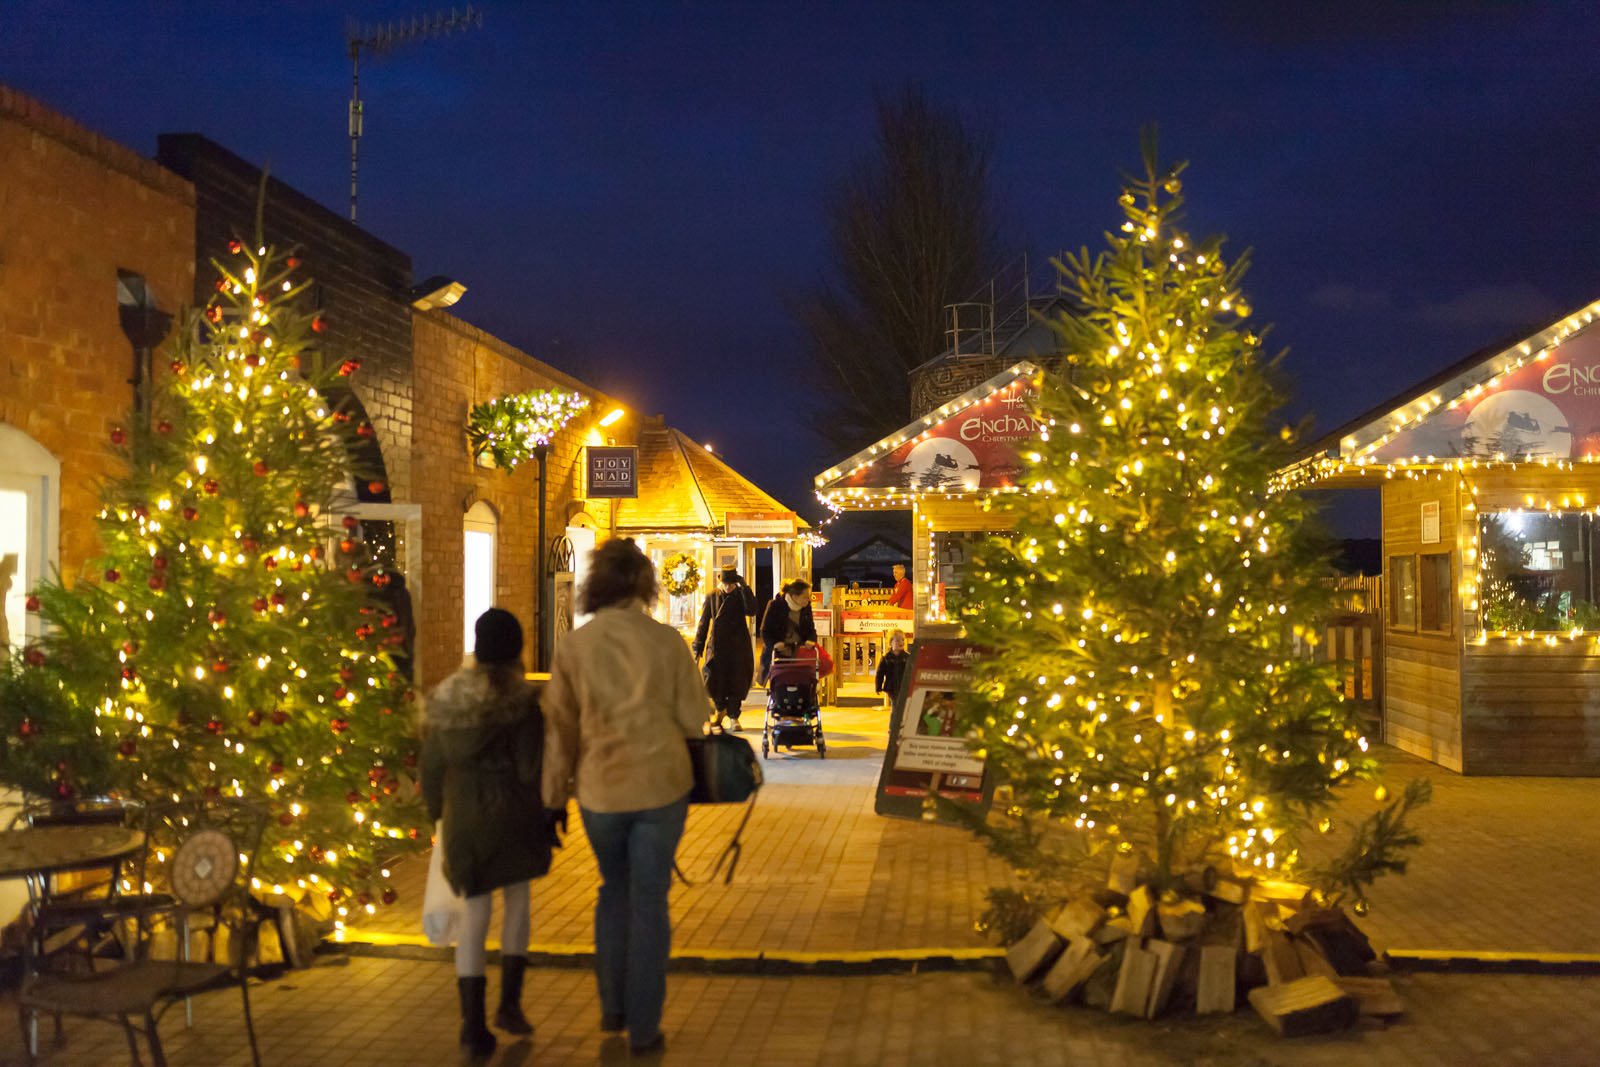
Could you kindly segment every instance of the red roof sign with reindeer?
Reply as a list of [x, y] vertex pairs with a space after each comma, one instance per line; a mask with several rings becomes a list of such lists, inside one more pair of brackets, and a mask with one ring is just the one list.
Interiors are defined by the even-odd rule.
[[1014, 486], [1022, 470], [1019, 451], [1039, 431], [1040, 423], [1033, 417], [1031, 400], [1038, 368], [1027, 362], [1017, 364], [817, 477], [818, 494], [844, 501], [851, 497], [913, 496], [929, 493], [958, 493], [1004, 490]]

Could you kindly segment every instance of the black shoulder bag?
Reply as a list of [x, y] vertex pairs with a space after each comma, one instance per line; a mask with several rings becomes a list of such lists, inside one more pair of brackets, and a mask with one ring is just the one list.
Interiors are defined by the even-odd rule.
[[[740, 839], [752, 812], [757, 793], [763, 782], [762, 772], [751, 744], [743, 738], [714, 727], [703, 736], [687, 738], [686, 742], [694, 777], [694, 783], [689, 796], [690, 803], [724, 804], [746, 802], [747, 808], [730, 842], [713, 866], [710, 877], [714, 879], [724, 863], [728, 864], [724, 884], [730, 884], [742, 850]], [[687, 885], [695, 885], [674, 862], [674, 873]]]

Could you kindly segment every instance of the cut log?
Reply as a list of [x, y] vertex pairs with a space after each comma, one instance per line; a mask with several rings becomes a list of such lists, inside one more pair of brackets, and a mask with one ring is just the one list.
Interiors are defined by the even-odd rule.
[[1165, 904], [1159, 905], [1157, 909], [1161, 934], [1166, 940], [1183, 940], [1200, 936], [1205, 931], [1208, 919], [1207, 913], [1203, 905], [1193, 900], [1183, 900], [1175, 904], [1169, 905]]
[[1107, 883], [1107, 888], [1124, 896], [1129, 896], [1134, 892], [1139, 862], [1137, 855], [1117, 855], [1111, 861]]
[[1196, 995], [1196, 1013], [1229, 1013], [1235, 1009], [1237, 998], [1235, 979], [1238, 955], [1235, 947], [1227, 945], [1203, 945], [1200, 949], [1199, 979]]
[[1389, 980], [1380, 978], [1341, 977], [1334, 979], [1339, 988], [1356, 999], [1361, 1014], [1386, 1019], [1404, 1014], [1404, 1006]]
[[1155, 953], [1143, 949], [1130, 942], [1126, 948], [1118, 974], [1110, 1006], [1111, 1012], [1142, 1016], [1146, 1013], [1159, 960]]
[[1307, 976], [1319, 975], [1331, 978], [1338, 978], [1338, 973], [1332, 965], [1322, 954], [1313, 942], [1305, 938], [1293, 937], [1291, 943], [1299, 960], [1301, 972]]
[[1156, 957], [1156, 967], [1145, 1012], [1147, 1018], [1153, 1018], [1165, 1009], [1186, 953], [1184, 946], [1159, 939], [1151, 939], [1146, 944], [1146, 950]]
[[1243, 904], [1249, 893], [1248, 883], [1242, 880], [1219, 874], [1213, 879], [1208, 879], [1211, 883], [1206, 890], [1208, 896], [1233, 904]]
[[1051, 926], [1060, 937], [1067, 939], [1089, 935], [1106, 920], [1106, 914], [1103, 908], [1087, 900], [1070, 901], [1061, 907], [1050, 919]]
[[1269, 985], [1280, 985], [1290, 983], [1305, 976], [1299, 957], [1288, 936], [1279, 930], [1265, 930], [1260, 955]]
[[1027, 982], [1056, 959], [1062, 950], [1062, 942], [1045, 920], [1040, 919], [1027, 934], [1008, 949], [1006, 959], [1008, 965], [1017, 983]]
[[1127, 916], [1123, 915], [1108, 919], [1092, 932], [1089, 936], [1098, 943], [1103, 945], [1108, 944], [1130, 937], [1133, 931], [1132, 925]]
[[1259, 987], [1250, 991], [1248, 999], [1259, 1015], [1281, 1035], [1291, 1037], [1330, 1032], [1351, 1027], [1359, 1017], [1357, 1000], [1343, 991], [1332, 979], [1321, 977], [1307, 977], [1285, 984]]
[[1101, 963], [1083, 986], [1083, 998], [1086, 1005], [1104, 1010], [1109, 1008], [1119, 976], [1123, 954], [1128, 943], [1121, 941], [1112, 946], [1111, 950], [1103, 957]]
[[1263, 946], [1267, 929], [1265, 918], [1265, 910], [1261, 902], [1252, 900], [1246, 902], [1241, 909], [1244, 937], [1244, 947], [1247, 952], [1253, 953], [1260, 952]]
[[1046, 974], [1041, 984], [1045, 997], [1052, 1002], [1060, 1002], [1068, 998], [1093, 975], [1103, 962], [1103, 958], [1095, 942], [1085, 936], [1071, 938], [1067, 946]]
[[1153, 936], [1156, 930], [1156, 917], [1155, 898], [1148, 886], [1139, 886], [1130, 894], [1127, 909], [1127, 916], [1132, 934], [1140, 938]]
[[1272, 880], [1257, 880], [1251, 885], [1250, 890], [1252, 899], [1267, 900], [1278, 902], [1286, 902], [1298, 908], [1306, 902], [1311, 895], [1311, 887], [1295, 882]]
[[1315, 944], [1340, 976], [1362, 976], [1367, 973], [1369, 964], [1376, 959], [1376, 954], [1364, 933], [1341, 911], [1335, 911], [1336, 920], [1313, 923], [1304, 927], [1304, 936]]

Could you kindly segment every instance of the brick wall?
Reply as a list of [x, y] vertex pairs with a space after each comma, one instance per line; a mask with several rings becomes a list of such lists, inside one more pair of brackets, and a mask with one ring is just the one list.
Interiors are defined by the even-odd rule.
[[[415, 398], [413, 413], [413, 500], [423, 508], [423, 593], [416, 606], [419, 647], [422, 651], [424, 686], [436, 683], [463, 660], [463, 515], [475, 500], [488, 501], [498, 516], [497, 603], [518, 615], [527, 636], [526, 663], [533, 661], [538, 492], [536, 466], [531, 460], [512, 473], [475, 466], [469, 453], [465, 430], [470, 407], [501, 395], [543, 388], [575, 389], [592, 402], [554, 441], [547, 460], [546, 542], [560, 536], [572, 515], [584, 507], [582, 449], [589, 429], [616, 403], [609, 397], [447, 313], [438, 310], [413, 312]], [[585, 508], [605, 534], [609, 529], [610, 508], [598, 501]], [[606, 429], [607, 438], [631, 441], [631, 418]]]
[[[411, 483], [412, 361], [410, 289], [413, 271], [410, 257], [278, 180], [268, 178], [262, 219], [266, 242], [280, 246], [297, 246], [314, 281], [313, 296], [330, 325], [323, 343], [333, 360], [358, 359], [363, 366], [352, 386], [372, 422], [394, 501], [406, 500]], [[253, 239], [262, 171], [203, 135], [169, 133], [158, 138], [158, 161], [194, 184], [196, 205], [193, 253], [199, 266], [194, 299], [206, 300], [216, 276], [210, 260], [224, 256], [230, 238]]]
[[[193, 254], [194, 192], [186, 181], [21, 94], [0, 86], [0, 420], [24, 431], [62, 462], [61, 567], [70, 580], [99, 549], [93, 524], [99, 482], [118, 468], [106, 445], [111, 426], [125, 421], [132, 406], [132, 347], [119, 326], [116, 288], [119, 268], [145, 275], [162, 311], [175, 312], [188, 302], [194, 285]], [[158, 376], [165, 373], [166, 360], [159, 352], [154, 360]]]

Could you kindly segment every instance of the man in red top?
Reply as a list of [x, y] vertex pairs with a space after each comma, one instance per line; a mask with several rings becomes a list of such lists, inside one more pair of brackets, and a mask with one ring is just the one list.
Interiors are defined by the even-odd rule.
[[911, 583], [906, 576], [905, 566], [896, 564], [893, 568], [895, 583], [888, 603], [890, 607], [908, 610], [913, 610], [913, 591]]

